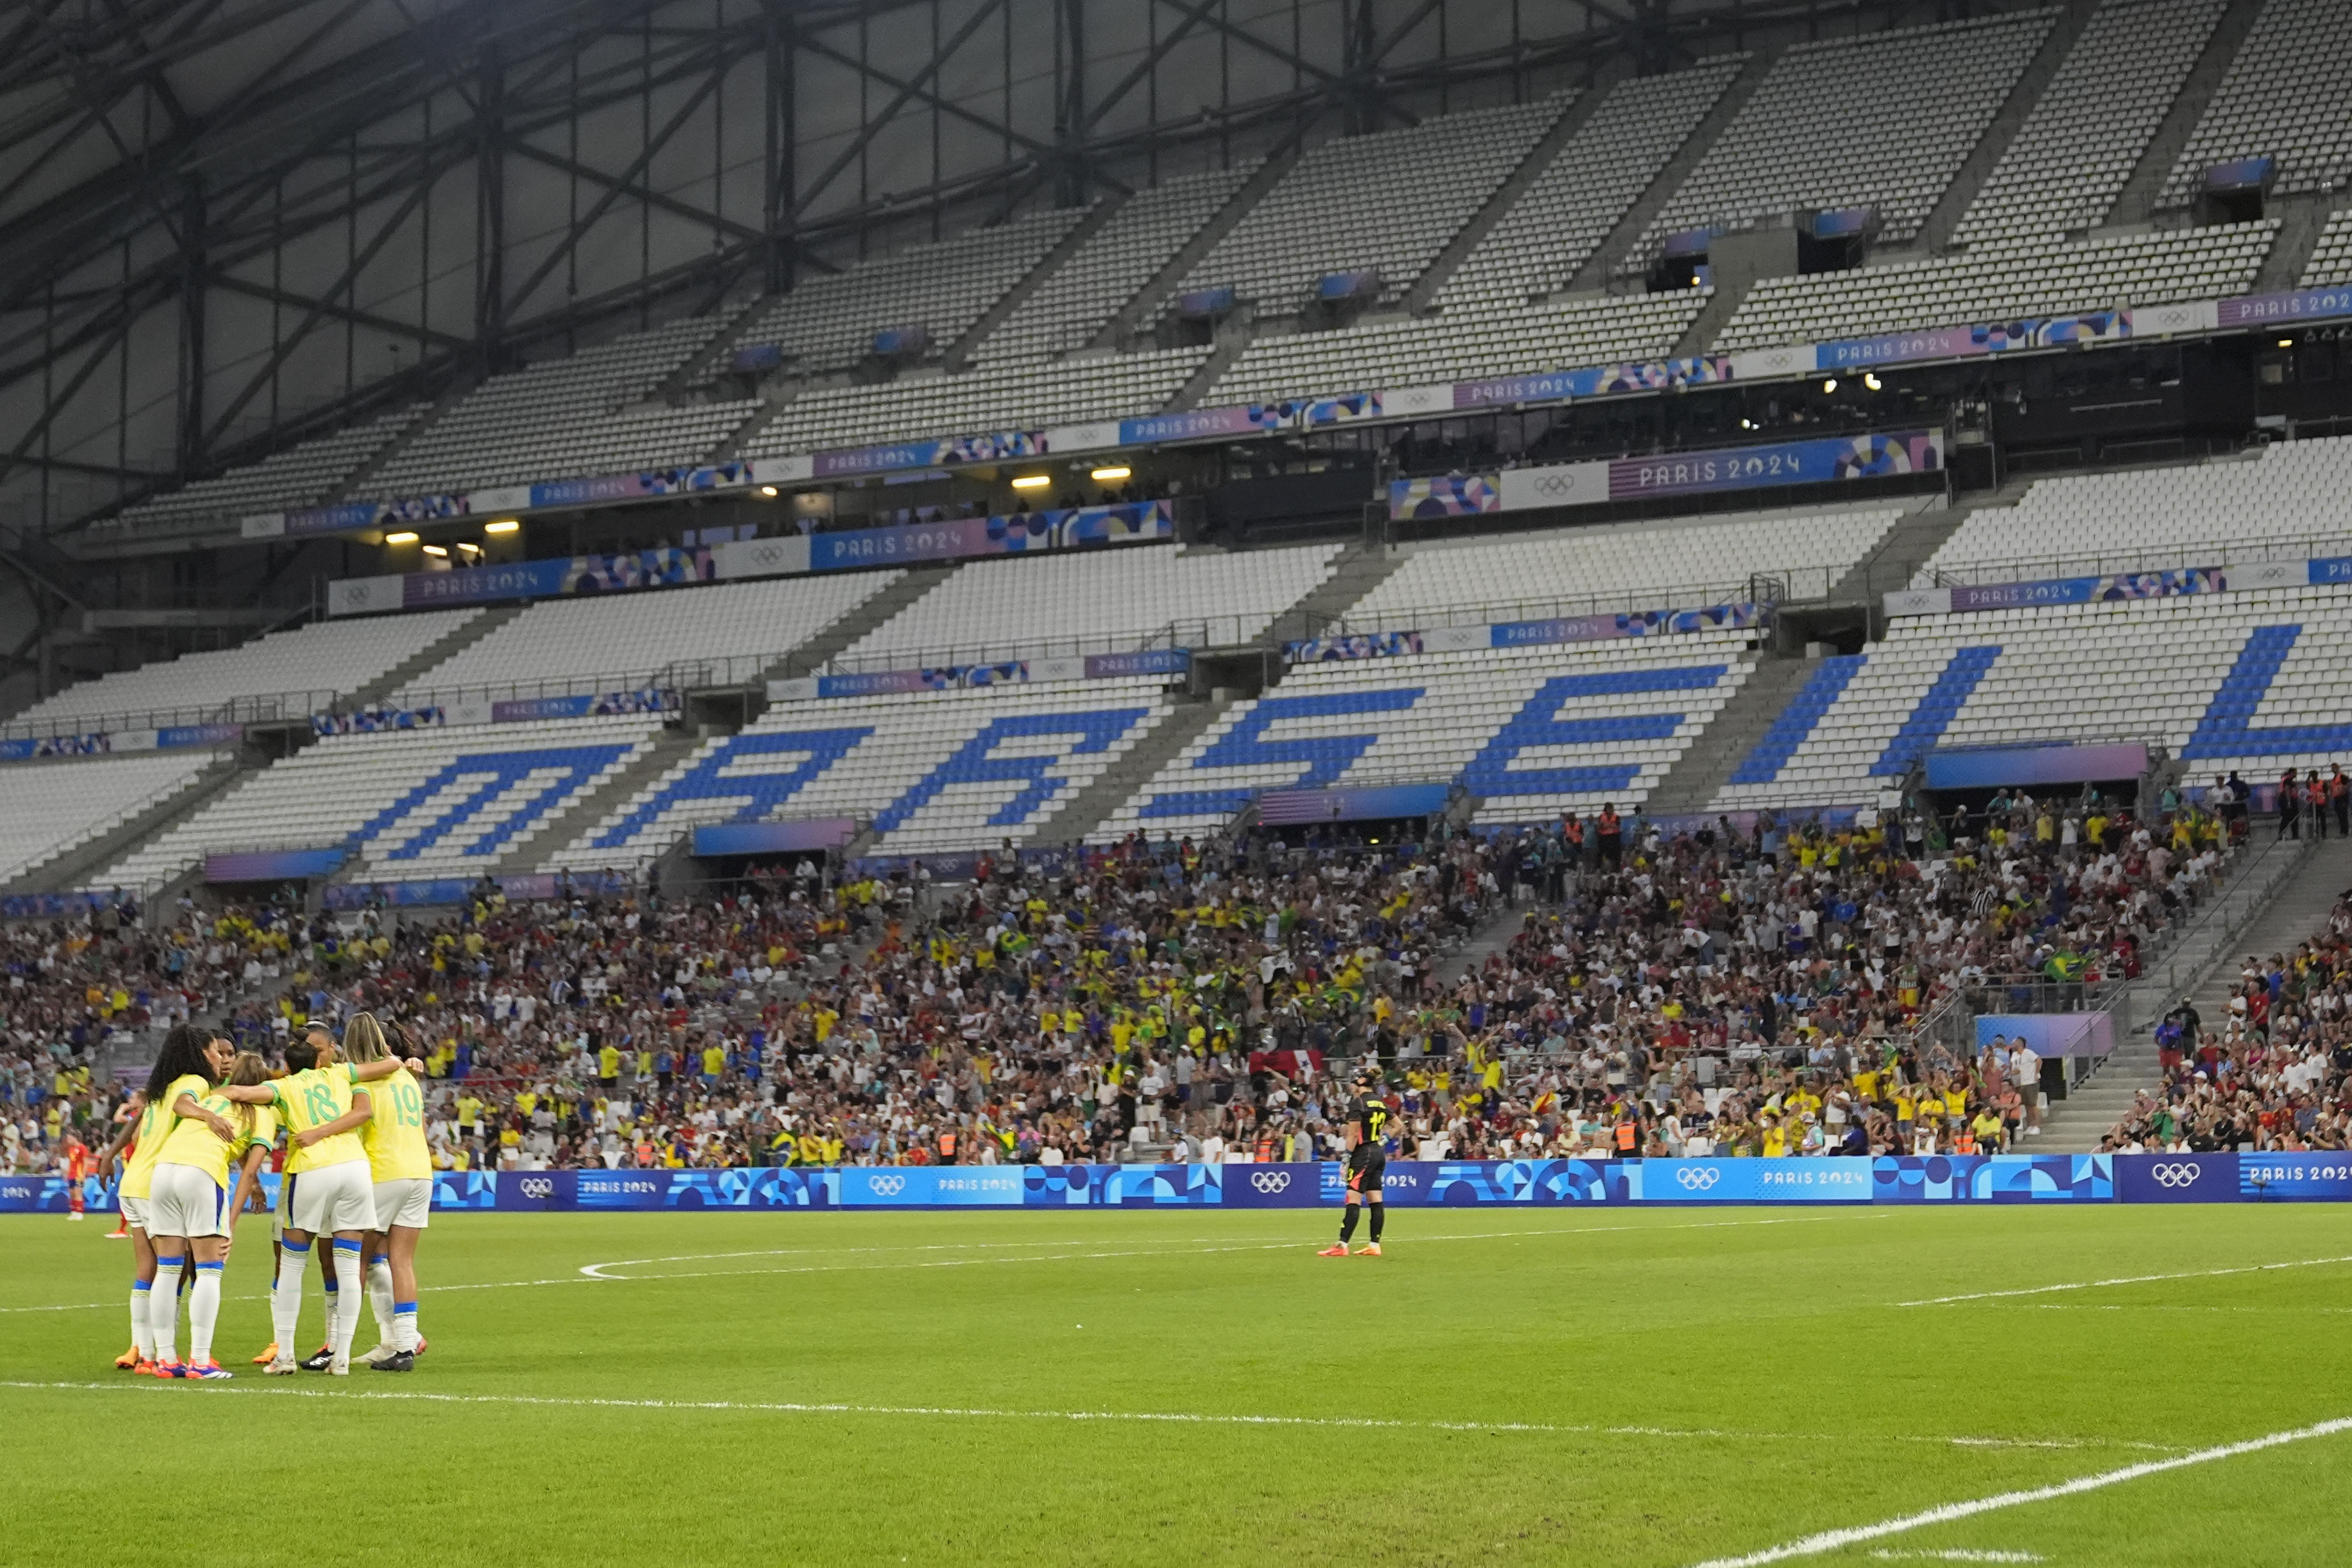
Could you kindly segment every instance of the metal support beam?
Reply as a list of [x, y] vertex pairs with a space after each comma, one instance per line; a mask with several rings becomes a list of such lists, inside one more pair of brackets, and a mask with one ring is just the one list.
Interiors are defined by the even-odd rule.
[[504, 263], [506, 249], [503, 115], [504, 74], [496, 45], [486, 51], [479, 70], [475, 122], [478, 209], [474, 336], [479, 359], [485, 367], [495, 365], [505, 325]]

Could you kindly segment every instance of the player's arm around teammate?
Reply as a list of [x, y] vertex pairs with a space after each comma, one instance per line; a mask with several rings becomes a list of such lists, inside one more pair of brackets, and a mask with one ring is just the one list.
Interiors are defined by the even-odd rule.
[[[170, 1075], [152, 1099], [163, 1111], [148, 1160], [148, 1231], [157, 1261], [148, 1304], [153, 1375], [171, 1379], [187, 1375], [176, 1353], [179, 1282], [194, 1239], [213, 1237], [218, 1229], [219, 1191], [207, 1177], [205, 1166], [236, 1136], [236, 1128], [221, 1112], [226, 1105], [211, 1092], [229, 1068], [232, 1053], [226, 1041], [193, 1033], [174, 1048], [170, 1039], [157, 1064], [156, 1076]], [[210, 1298], [217, 1307], [217, 1263]], [[196, 1289], [204, 1289], [201, 1267]]]
[[[168, 1299], [157, 1307], [158, 1375], [215, 1381], [231, 1376], [215, 1360], [212, 1349], [233, 1219], [231, 1165], [240, 1167], [234, 1189], [241, 1200], [269, 1140], [268, 1111], [215, 1092], [194, 1101], [183, 1093], [173, 1106], [179, 1116], [160, 1150], [152, 1177], [150, 1208], [159, 1255], [169, 1257], [184, 1249], [195, 1270], [189, 1301], [191, 1354], [185, 1364], [176, 1361], [176, 1312]], [[231, 1087], [257, 1085], [264, 1076], [260, 1058], [250, 1053], [230, 1060], [230, 1042], [215, 1039], [207, 1050], [214, 1064], [226, 1063]]]

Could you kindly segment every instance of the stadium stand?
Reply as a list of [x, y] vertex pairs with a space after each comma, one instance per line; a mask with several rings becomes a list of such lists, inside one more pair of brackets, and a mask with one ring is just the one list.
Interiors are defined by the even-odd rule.
[[309, 625], [218, 652], [189, 653], [78, 684], [29, 707], [8, 723], [10, 730], [36, 734], [68, 720], [136, 720], [145, 716], [178, 715], [160, 722], [187, 724], [239, 717], [239, 699], [289, 695], [312, 701], [315, 712], [362, 689], [482, 614], [478, 609], [454, 609]]
[[2159, 207], [2186, 206], [2200, 190], [2205, 171], [2215, 163], [2263, 155], [2276, 160], [2278, 193], [2292, 194], [2324, 190], [2352, 172], [2352, 127], [2340, 110], [2352, 97], [2352, 35], [2338, 0], [2268, 0], [2165, 184]]
[[1174, 177], [1136, 193], [980, 343], [975, 357], [982, 364], [1036, 361], [1065, 355], [1087, 344], [1244, 185], [1260, 164], [1249, 159], [1231, 168]]
[[722, 685], [752, 679], [777, 656], [805, 642], [903, 575], [895, 570], [708, 586], [602, 600], [562, 600], [538, 603], [415, 678], [390, 700], [396, 705], [477, 691], [535, 693], [624, 691], [654, 685]]
[[1083, 209], [1047, 209], [934, 244], [909, 248], [831, 274], [804, 275], [792, 289], [770, 305], [738, 336], [743, 344], [778, 344], [792, 367], [806, 374], [845, 370], [866, 358], [877, 331], [920, 325], [928, 329], [933, 353], [941, 352], [964, 334], [1084, 219]]
[[1465, 307], [1515, 305], [1566, 287], [1687, 140], [1741, 70], [1746, 56], [1703, 61], [1688, 70], [1628, 78], [1609, 89], [1603, 101], [1489, 232], [1437, 295], [1437, 303], [1451, 316]]
[[468, 393], [389, 459], [364, 486], [374, 497], [398, 498], [494, 485], [613, 473], [698, 463], [756, 409], [753, 402], [637, 407], [708, 342], [720, 325], [716, 318], [688, 318], [490, 379]]
[[1865, 267], [1847, 272], [1759, 279], [1714, 346], [1723, 351], [1854, 338], [1934, 326], [2011, 320], [2030, 317], [2242, 294], [2250, 290], [2280, 227], [2278, 219], [2245, 224], [2098, 238], [2070, 246], [2032, 241], [1978, 245], [1964, 254]]
[[436, 727], [330, 737], [254, 776], [141, 846], [94, 880], [98, 886], [145, 887], [167, 883], [212, 853], [253, 850], [349, 847], [357, 869], [377, 876], [468, 875], [530, 841], [557, 810], [646, 752], [661, 728], [657, 718], [625, 716], [459, 727]]
[[1335, 271], [1370, 269], [1380, 274], [1381, 304], [1398, 299], [1525, 158], [1569, 105], [1568, 96], [1556, 95], [1534, 102], [1444, 116], [1416, 126], [1326, 142], [1309, 151], [1197, 265], [1181, 286], [1183, 290], [1232, 287], [1239, 299], [1256, 302], [1261, 316], [1287, 316], [1300, 309], [1318, 277]]
[[824, 387], [802, 392], [742, 443], [742, 455], [757, 457], [900, 439], [1007, 430], [1146, 414], [1160, 412], [1213, 352], [1199, 347], [1081, 357], [1055, 361], [1012, 361], [986, 363], [959, 373], [913, 374], [879, 385]]
[[907, 664], [967, 662], [1084, 643], [1091, 652], [1149, 646], [1155, 632], [1175, 626], [1178, 645], [1238, 645], [1260, 637], [1274, 619], [1328, 576], [1340, 546], [1324, 545], [1229, 554], [1149, 547], [968, 563], [933, 590], [853, 644], [839, 662], [845, 667], [875, 668], [890, 657]]
[[2225, 8], [2227, 0], [2107, 0], [2091, 18], [1957, 228], [1953, 244], [1965, 248], [1990, 242], [2046, 240], [2088, 230], [2106, 219]]
[[1693, 228], [1775, 220], [1797, 208], [1876, 207], [1882, 242], [1896, 245], [1915, 235], [2044, 40], [2056, 12], [2042, 10], [1792, 46], [1652, 225], [1627, 267], [1638, 271], [1666, 235]]
[[1295, 667], [1276, 690], [1224, 715], [1089, 836], [1099, 842], [1134, 832], [1202, 834], [1219, 829], [1264, 789], [1339, 787], [1378, 782], [1460, 783], [1482, 801], [1475, 821], [1485, 823], [1543, 821], [1567, 810], [1591, 810], [1611, 800], [1629, 813], [1753, 669], [1750, 632], [1713, 631], [1651, 640], [1507, 649]]
[[2352, 209], [2334, 214], [2323, 229], [2302, 279], [2302, 287], [2312, 289], [2352, 281]]
[[2352, 729], [2337, 721], [2352, 696], [2344, 671], [2352, 639], [2352, 592], [2308, 587], [1900, 618], [1860, 655], [1825, 664], [1792, 706], [1793, 720], [1745, 758], [1716, 801], [1716, 810], [1872, 800], [1934, 747], [2029, 741], [2147, 741], [2180, 759], [2195, 780], [2241, 768], [2274, 778], [2281, 768], [2329, 765], [2352, 751]]
[[9, 881], [89, 841], [110, 828], [178, 794], [221, 759], [213, 753], [176, 751], [11, 767], [6, 777], [8, 810], [0, 814], [0, 882]]
[[1211, 406], [1276, 402], [1360, 390], [1384, 389], [1658, 357], [1666, 353], [1706, 304], [1708, 290], [1689, 290], [1650, 295], [1570, 299], [1549, 304], [1461, 303], [1437, 318], [1378, 318], [1339, 330], [1261, 335], [1224, 371], [1202, 401]]
[[547, 861], [546, 870], [634, 865], [656, 856], [687, 830], [713, 822], [845, 816], [870, 824], [877, 837], [869, 852], [897, 854], [1024, 844], [1049, 831], [1056, 813], [1171, 712], [1164, 677], [1027, 684], [977, 690], [942, 690], [778, 704], [745, 732], [711, 741]]
[[2268, 559], [2302, 559], [2352, 550], [2352, 437], [2285, 442], [2259, 449], [2251, 462], [2241, 456], [2201, 465], [2040, 480], [2011, 507], [1980, 507], [1939, 548], [1914, 583], [1924, 588], [1940, 580], [2021, 580], [2070, 574], [2207, 567]]
[[1620, 605], [1643, 609], [1688, 608], [1743, 594], [1755, 574], [1809, 570], [1826, 580], [1865, 558], [1902, 514], [1887, 508], [1858, 508], [1815, 515], [1765, 515], [1722, 521], [1586, 527], [1515, 538], [1443, 541], [1409, 547], [1401, 565], [1343, 614], [1348, 631], [1408, 630], [1462, 620], [1465, 612], [1494, 610], [1493, 619], [1518, 619], [1517, 610], [1544, 613], [1546, 605], [1589, 601], [1597, 604], [1645, 590], [1686, 589], [1704, 593], [1686, 601]]
[[130, 507], [100, 528], [133, 528], [195, 519], [232, 519], [249, 515], [301, 508], [328, 502], [349, 478], [417, 421], [427, 405], [410, 404], [370, 422], [301, 444], [269, 458]]

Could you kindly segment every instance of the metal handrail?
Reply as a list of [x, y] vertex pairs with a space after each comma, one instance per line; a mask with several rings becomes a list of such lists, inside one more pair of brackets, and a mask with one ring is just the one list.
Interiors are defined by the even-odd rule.
[[18, 718], [0, 727], [0, 739], [29, 739], [217, 724], [266, 722], [301, 717], [328, 709], [344, 695], [335, 690], [313, 690], [239, 695], [224, 702], [164, 708], [60, 715], [46, 718]]
[[2352, 530], [2307, 534], [2264, 536], [2253, 538], [2194, 541], [2187, 544], [2089, 554], [2021, 558], [1923, 568], [1912, 579], [1915, 588], [1959, 587], [2039, 580], [2047, 579], [2187, 570], [2314, 559], [2324, 549], [2352, 552]]

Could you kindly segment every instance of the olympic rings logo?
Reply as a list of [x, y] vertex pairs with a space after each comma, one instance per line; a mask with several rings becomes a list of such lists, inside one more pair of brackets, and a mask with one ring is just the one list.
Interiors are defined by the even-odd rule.
[[1676, 1170], [1676, 1179], [1685, 1189], [1696, 1192], [1710, 1189], [1719, 1182], [1722, 1173], [1717, 1167], [1685, 1167]]
[[1286, 1191], [1291, 1181], [1291, 1174], [1286, 1171], [1271, 1172], [1254, 1172], [1251, 1176], [1251, 1185], [1260, 1193], [1272, 1194]]
[[2153, 1180], [2160, 1186], [2170, 1188], [2185, 1188], [2193, 1185], [2200, 1176], [2200, 1166], [2192, 1163], [2160, 1164], [2152, 1167], [2150, 1174]]
[[893, 1174], [870, 1176], [868, 1184], [871, 1191], [882, 1196], [897, 1196], [904, 1190], [906, 1183], [903, 1176]]
[[520, 1195], [526, 1197], [544, 1199], [552, 1197], [555, 1186], [551, 1179], [543, 1177], [526, 1177], [518, 1184]]

